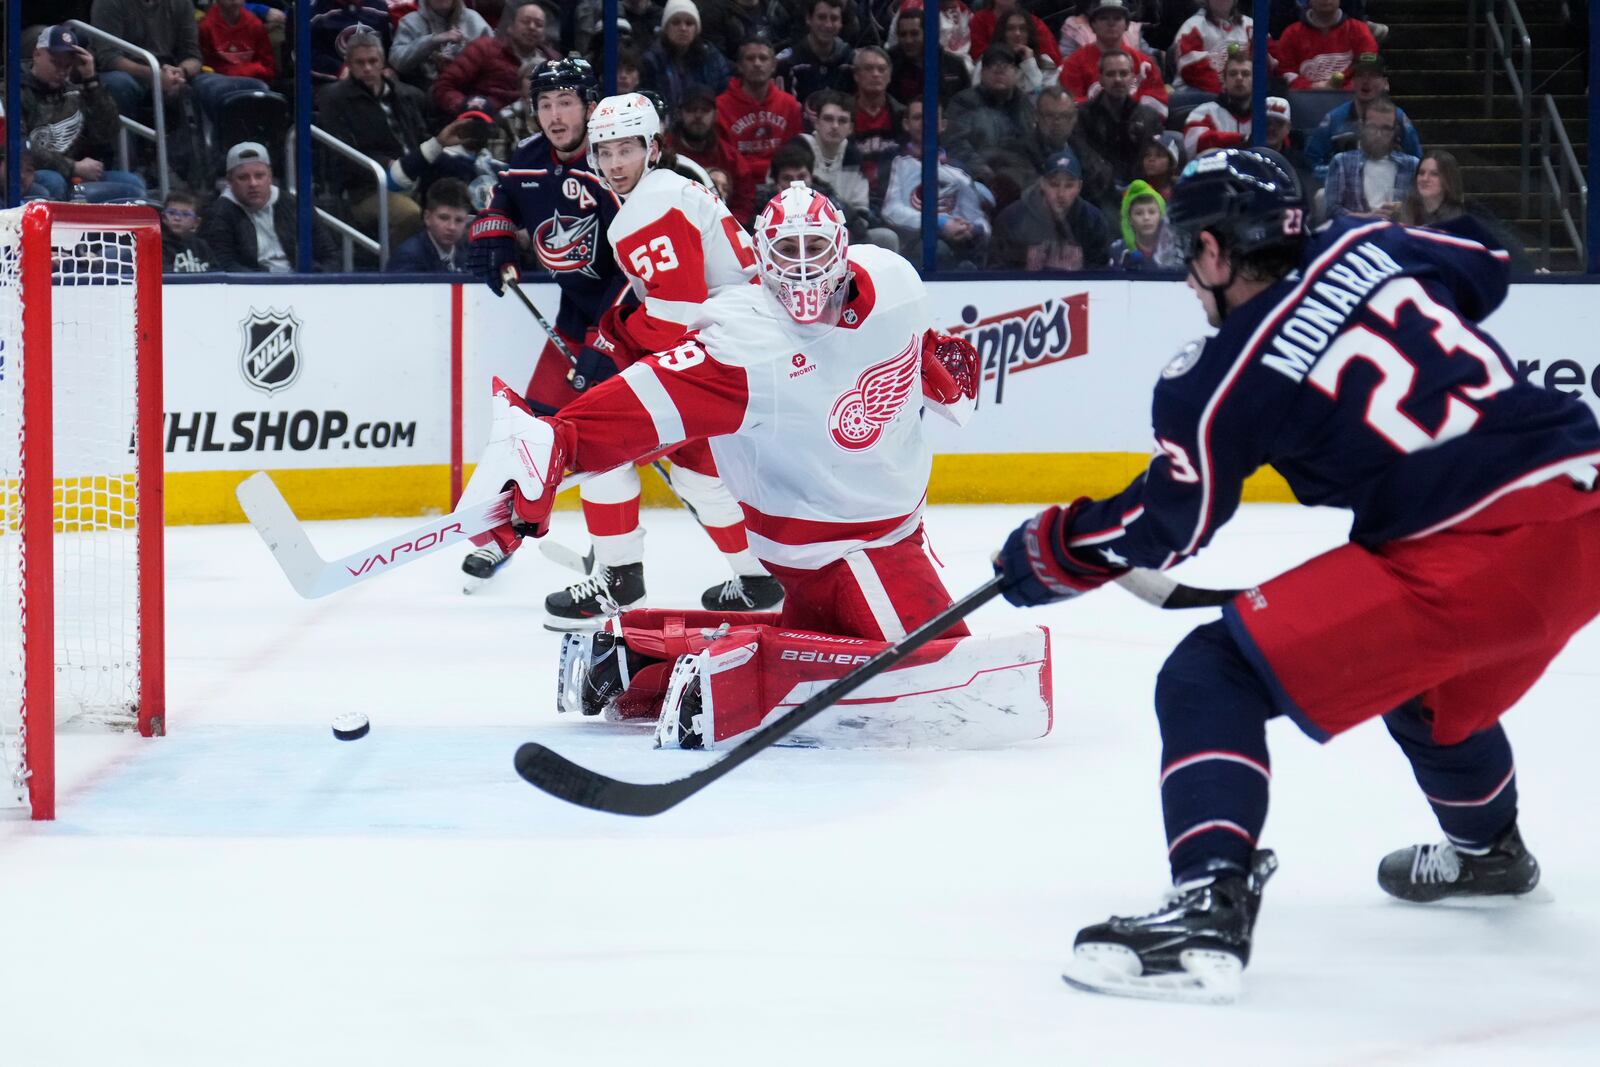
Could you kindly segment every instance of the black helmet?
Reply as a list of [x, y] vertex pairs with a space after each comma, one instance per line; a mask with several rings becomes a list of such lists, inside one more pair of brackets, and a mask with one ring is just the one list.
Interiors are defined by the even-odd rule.
[[660, 93], [650, 89], [639, 89], [638, 92], [651, 102], [656, 111], [664, 130], [670, 125], [668, 108], [665, 99]]
[[536, 104], [541, 92], [562, 90], [575, 92], [585, 103], [593, 103], [599, 99], [598, 82], [591, 64], [579, 55], [572, 54], [564, 58], [550, 61], [539, 68], [531, 78], [529, 93], [530, 101]]
[[1211, 231], [1230, 252], [1244, 255], [1272, 248], [1298, 250], [1305, 242], [1306, 199], [1294, 169], [1279, 153], [1265, 147], [1224, 149], [1192, 160], [1181, 174], [1168, 207], [1168, 217], [1186, 261], [1192, 255], [1200, 232]]

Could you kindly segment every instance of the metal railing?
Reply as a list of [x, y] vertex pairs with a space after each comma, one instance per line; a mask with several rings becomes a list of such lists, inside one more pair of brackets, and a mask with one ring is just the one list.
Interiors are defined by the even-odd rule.
[[[1540, 117], [1540, 148], [1539, 165], [1541, 177], [1539, 192], [1542, 266], [1548, 269], [1551, 264], [1551, 242], [1554, 222], [1558, 218], [1577, 252], [1581, 266], [1586, 263], [1588, 199], [1587, 183], [1553, 97], [1544, 95]], [[1572, 198], [1576, 190], [1581, 210], [1576, 220], [1572, 212]]]
[[[1486, 33], [1484, 48], [1484, 118], [1493, 118], [1494, 78], [1497, 66], [1506, 76], [1520, 111], [1521, 133], [1519, 189], [1522, 216], [1526, 216], [1529, 204], [1530, 188], [1533, 102], [1532, 98], [1533, 50], [1531, 38], [1516, 0], [1487, 0], [1484, 23]], [[1519, 55], [1513, 56], [1513, 46]]]
[[131, 170], [128, 137], [130, 132], [155, 144], [158, 189], [163, 203], [170, 189], [164, 101], [161, 78], [161, 62], [149, 51], [79, 20], [68, 20], [65, 24], [89, 40], [97, 40], [115, 48], [142, 62], [150, 68], [151, 88], [151, 105], [154, 127], [146, 126], [127, 116], [121, 116], [117, 146], [119, 167], [124, 170]]
[[316, 209], [316, 215], [344, 238], [344, 266], [347, 271], [352, 268], [353, 242], [376, 254], [380, 272], [386, 269], [390, 251], [389, 238], [388, 172], [380, 162], [361, 152], [317, 126], [313, 125], [310, 130], [313, 141], [372, 171], [374, 176], [377, 211], [377, 236], [375, 240], [320, 207]]

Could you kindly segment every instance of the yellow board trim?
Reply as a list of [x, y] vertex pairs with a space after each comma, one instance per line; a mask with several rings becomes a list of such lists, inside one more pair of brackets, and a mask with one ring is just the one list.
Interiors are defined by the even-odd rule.
[[[928, 498], [934, 504], [1041, 504], [1063, 502], [1080, 496], [1103, 497], [1121, 490], [1149, 463], [1149, 454], [1110, 452], [1057, 454], [1033, 453], [935, 456]], [[436, 514], [449, 508], [449, 468], [441, 464], [393, 467], [287, 470], [269, 472], [298, 516], [307, 520]], [[233, 489], [252, 472], [168, 472], [165, 480], [167, 525], [244, 522]], [[1292, 494], [1280, 475], [1266, 467], [1246, 482], [1243, 500], [1250, 502], [1294, 502]], [[644, 507], [670, 507], [678, 505], [659, 477], [646, 471], [642, 475]], [[580, 507], [575, 489], [558, 498], [557, 509], [570, 511]]]

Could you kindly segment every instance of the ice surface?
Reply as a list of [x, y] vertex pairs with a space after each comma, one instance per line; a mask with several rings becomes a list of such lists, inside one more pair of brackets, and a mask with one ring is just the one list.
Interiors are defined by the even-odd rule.
[[[1438, 836], [1401, 755], [1375, 723], [1320, 750], [1286, 723], [1272, 728], [1276, 792], [1265, 843], [1279, 851], [1241, 1004], [1213, 1009], [1114, 1000], [1068, 991], [1057, 975], [1079, 925], [1157, 903], [1165, 875], [1150, 694], [1164, 652], [1210, 612], [1157, 612], [1116, 589], [1029, 615], [990, 605], [977, 627], [1047, 622], [1054, 636], [1057, 730], [1043, 743], [990, 753], [770, 751], [677, 810], [641, 822], [588, 813], [547, 798], [514, 777], [511, 752], [534, 737], [592, 764], [638, 778], [679, 776], [705, 756], [651, 750], [648, 732], [554, 716], [556, 637], [538, 626], [538, 599], [568, 576], [529, 551], [476, 597], [461, 596], [458, 560], [441, 555], [324, 601], [299, 600], [246, 527], [180, 528], [168, 532], [170, 737], [157, 741], [94, 734], [62, 737], [64, 787], [56, 825], [0, 824], [0, 1065], [504, 1064], [550, 1065], [981, 1064], [1600, 1064], [1600, 861], [1594, 827], [1600, 627], [1585, 630], [1508, 720], [1518, 754], [1526, 836], [1546, 870], [1537, 898], [1492, 908], [1420, 908], [1387, 900], [1374, 884], [1376, 861], [1388, 849]], [[1196, 585], [1256, 580], [1342, 539], [1346, 520], [1337, 512], [1247, 506], [1210, 552], [1178, 573]], [[683, 513], [648, 513], [650, 590], [657, 603], [688, 602], [722, 576], [708, 544]], [[989, 552], [1027, 508], [936, 508], [928, 525], [953, 593], [983, 581]], [[314, 525], [324, 555], [353, 550], [405, 521]], [[372, 716], [372, 734], [352, 744], [333, 740], [330, 718], [352, 708]], [[582, 546], [576, 515], [561, 515], [554, 535]]]

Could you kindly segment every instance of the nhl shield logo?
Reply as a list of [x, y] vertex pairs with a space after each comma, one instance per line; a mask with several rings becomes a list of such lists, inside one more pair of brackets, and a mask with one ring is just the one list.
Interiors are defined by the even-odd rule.
[[249, 317], [241, 323], [243, 338], [240, 368], [247, 385], [269, 394], [285, 389], [297, 380], [302, 364], [298, 341], [300, 322], [290, 312], [273, 309], [263, 312], [252, 309]]

